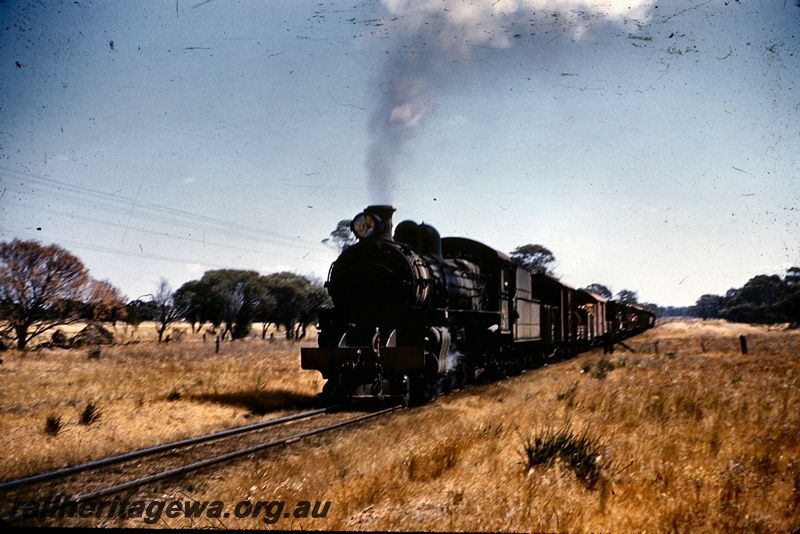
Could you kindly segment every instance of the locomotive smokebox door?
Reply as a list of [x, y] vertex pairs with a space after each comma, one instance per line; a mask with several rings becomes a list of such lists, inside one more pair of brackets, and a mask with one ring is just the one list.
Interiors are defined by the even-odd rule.
[[395, 208], [389, 205], [373, 205], [367, 207], [363, 212], [355, 216], [351, 223], [351, 229], [360, 240], [366, 239], [375, 240], [392, 240], [392, 229], [393, 225], [392, 218]]

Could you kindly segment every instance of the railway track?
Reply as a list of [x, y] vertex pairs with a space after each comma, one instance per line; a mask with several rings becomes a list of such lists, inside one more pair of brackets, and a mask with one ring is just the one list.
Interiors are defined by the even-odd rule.
[[[355, 424], [399, 409], [400, 405], [358, 412], [356, 402], [330, 406], [214, 433], [169, 443], [2, 483], [0, 487], [2, 520], [13, 525], [29, 519], [23, 510], [14, 510], [14, 502], [45, 502], [57, 495], [70, 496], [70, 502], [88, 501], [200, 470], [207, 467], [274, 447], [293, 443], [308, 437]], [[66, 505], [65, 501], [59, 500], [42, 506], [37, 513], [37, 517], [53, 513]]]

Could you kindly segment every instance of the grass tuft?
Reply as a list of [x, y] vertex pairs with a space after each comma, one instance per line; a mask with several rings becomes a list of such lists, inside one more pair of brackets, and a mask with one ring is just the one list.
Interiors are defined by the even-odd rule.
[[58, 434], [63, 427], [62, 417], [55, 414], [51, 414], [46, 417], [44, 429], [45, 433], [54, 436]]
[[552, 466], [557, 460], [561, 462], [576, 475], [579, 480], [589, 489], [593, 489], [603, 478], [603, 470], [611, 466], [610, 462], [601, 462], [602, 448], [597, 440], [589, 436], [586, 431], [577, 435], [567, 428], [557, 431], [549, 427], [543, 429], [531, 437], [523, 439], [523, 456], [528, 471], [540, 465]]
[[87, 426], [96, 422], [100, 419], [102, 415], [102, 411], [98, 409], [96, 404], [89, 402], [84, 409], [79, 417], [79, 424]]
[[597, 362], [594, 371], [592, 375], [598, 379], [605, 379], [610, 371], [614, 370], [615, 366], [614, 363], [607, 359], [603, 358]]
[[578, 382], [575, 382], [566, 390], [557, 394], [557, 400], [565, 400], [566, 406], [572, 408], [575, 404], [575, 398], [578, 387]]

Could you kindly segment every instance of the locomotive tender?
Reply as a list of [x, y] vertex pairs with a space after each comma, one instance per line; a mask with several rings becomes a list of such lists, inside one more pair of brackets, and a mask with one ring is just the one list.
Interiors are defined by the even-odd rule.
[[406, 220], [398, 224], [392, 236], [394, 207], [374, 204], [355, 217], [350, 225], [359, 242], [343, 251], [331, 267], [326, 285], [334, 306], [319, 312], [319, 347], [301, 349], [301, 368], [320, 371], [326, 382], [322, 394], [346, 397], [401, 397], [404, 403], [430, 401], [437, 393], [463, 387], [484, 373], [503, 377], [551, 358], [567, 357], [601, 343], [609, 344], [654, 326], [654, 315], [645, 309], [605, 299], [591, 293], [569, 287], [550, 275], [531, 272], [514, 264], [508, 256], [474, 240], [456, 237], [442, 238], [433, 226]]

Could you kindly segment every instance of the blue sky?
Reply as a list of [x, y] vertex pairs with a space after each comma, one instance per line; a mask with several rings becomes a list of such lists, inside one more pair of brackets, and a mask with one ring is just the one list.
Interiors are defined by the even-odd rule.
[[111, 281], [131, 299], [152, 292], [162, 276], [176, 287], [212, 268], [253, 269], [264, 273], [287, 270], [324, 277], [336, 254], [321, 243], [337, 223], [376, 201], [397, 206], [396, 222], [406, 218], [435, 225], [443, 235], [469, 236], [505, 252], [528, 242], [548, 246], [557, 258], [556, 273], [574, 287], [596, 283], [637, 291], [641, 300], [666, 305], [689, 305], [704, 293], [722, 293], [761, 273], [781, 273], [800, 262], [800, 9], [795, 1], [523, 1], [388, 0], [367, 2], [247, 1], [39, 2], [4, 0], [0, 12], [0, 237], [57, 243], [79, 255], [95, 277]]

